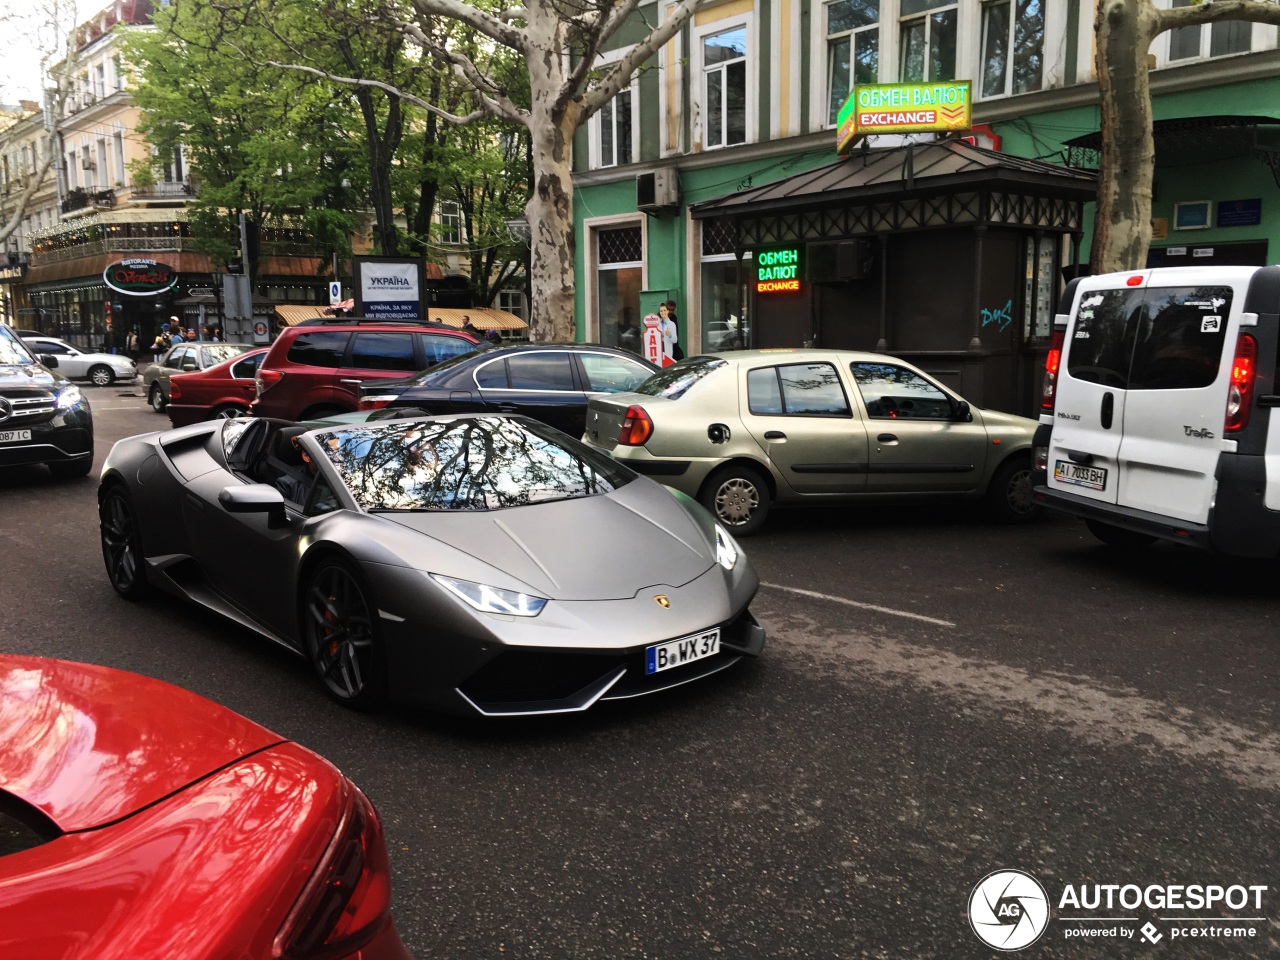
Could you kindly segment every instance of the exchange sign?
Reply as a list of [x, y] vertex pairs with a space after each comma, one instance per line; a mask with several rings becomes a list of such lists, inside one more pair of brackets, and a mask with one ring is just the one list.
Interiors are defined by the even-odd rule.
[[800, 252], [797, 246], [756, 251], [755, 259], [757, 273], [756, 292], [760, 294], [773, 293], [796, 292], [800, 291]]
[[837, 148], [842, 154], [859, 137], [871, 134], [941, 132], [969, 129], [972, 125], [970, 81], [956, 82], [856, 85], [837, 116]]

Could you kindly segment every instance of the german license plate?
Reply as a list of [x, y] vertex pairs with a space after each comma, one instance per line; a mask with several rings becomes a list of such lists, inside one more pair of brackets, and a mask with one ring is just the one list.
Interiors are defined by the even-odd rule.
[[1058, 460], [1055, 464], [1055, 481], [1101, 491], [1106, 489], [1107, 469]]
[[7, 431], [0, 431], [0, 443], [19, 442], [31, 440], [32, 435], [30, 430], [9, 430]]
[[651, 646], [646, 649], [646, 673], [650, 675], [708, 657], [713, 656], [719, 652], [720, 630], [717, 628], [700, 634]]

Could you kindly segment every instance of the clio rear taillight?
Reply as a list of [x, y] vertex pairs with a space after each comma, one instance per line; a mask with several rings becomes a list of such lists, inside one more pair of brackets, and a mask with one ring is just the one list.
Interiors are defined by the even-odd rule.
[[1227, 434], [1238, 433], [1248, 425], [1257, 371], [1257, 343], [1253, 336], [1240, 333], [1232, 365], [1224, 429]]
[[374, 937], [390, 919], [391, 892], [389, 863], [381, 824], [371, 802], [356, 788], [348, 785], [346, 810], [331, 842], [275, 939], [274, 956], [283, 960], [317, 960], [354, 954]]
[[643, 446], [653, 434], [653, 422], [642, 406], [632, 404], [625, 413], [618, 436], [618, 444], [632, 446]]
[[1062, 351], [1065, 340], [1065, 329], [1055, 329], [1052, 335], [1050, 347], [1046, 357], [1042, 386], [1042, 393], [1041, 412], [1052, 413], [1056, 402], [1056, 390]]

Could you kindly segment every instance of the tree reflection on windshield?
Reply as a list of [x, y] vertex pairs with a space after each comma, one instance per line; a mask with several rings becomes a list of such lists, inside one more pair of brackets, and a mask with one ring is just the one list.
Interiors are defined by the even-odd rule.
[[476, 417], [444, 421], [394, 422], [355, 425], [314, 435], [357, 501], [366, 510], [487, 510], [608, 493], [633, 479], [624, 468], [536, 422], [492, 417]]

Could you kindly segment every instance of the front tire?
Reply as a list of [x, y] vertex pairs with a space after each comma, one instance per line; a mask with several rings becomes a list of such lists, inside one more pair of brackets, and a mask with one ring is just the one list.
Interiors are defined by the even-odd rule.
[[102, 365], [98, 365], [91, 368], [88, 373], [88, 377], [93, 384], [100, 387], [110, 386], [114, 381], [115, 377], [114, 373], [109, 367]]
[[158, 383], [153, 383], [149, 391], [148, 397], [148, 401], [152, 409], [156, 413], [163, 413], [168, 404]]
[[107, 573], [113, 587], [120, 596], [131, 601], [142, 599], [151, 591], [145, 572], [145, 558], [138, 521], [129, 496], [122, 485], [116, 484], [104, 496], [99, 507], [101, 548]]
[[1031, 486], [1031, 462], [1023, 457], [1005, 462], [997, 469], [989, 485], [986, 497], [987, 513], [993, 521], [1006, 524], [1016, 524], [1030, 522], [1040, 515], [1042, 508], [1032, 497]]
[[1141, 533], [1091, 519], [1086, 519], [1085, 523], [1090, 532], [1103, 543], [1111, 547], [1122, 550], [1133, 550], [1140, 549], [1150, 546], [1157, 538], [1153, 535]]
[[385, 700], [386, 680], [385, 660], [377, 630], [376, 612], [370, 592], [357, 572], [342, 560], [323, 560], [309, 575], [301, 599], [302, 626], [308, 659], [329, 696], [346, 707], [363, 710], [378, 706]]
[[767, 482], [757, 470], [744, 465], [729, 465], [714, 473], [704, 487], [700, 501], [730, 533], [737, 537], [747, 536], [757, 531], [763, 523], [771, 508], [771, 494]]

